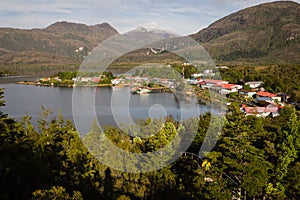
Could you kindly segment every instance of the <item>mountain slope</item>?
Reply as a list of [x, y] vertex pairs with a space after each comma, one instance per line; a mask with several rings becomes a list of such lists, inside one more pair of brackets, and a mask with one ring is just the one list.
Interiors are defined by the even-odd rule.
[[[195, 34], [190, 36], [200, 42], [210, 54], [217, 63], [229, 62], [258, 63], [270, 64], [275, 63], [300, 63], [300, 4], [289, 1], [279, 1], [277, 2], [267, 3], [244, 9], [221, 19]], [[106, 23], [90, 26], [62, 21], [55, 23], [43, 29], [34, 29], [28, 30], [8, 28], [0, 28], [0, 66], [6, 67], [27, 65], [34, 66], [50, 66], [54, 65], [59, 66], [76, 63], [80, 64], [84, 56], [102, 41], [118, 33], [113, 27]], [[148, 56], [147, 51], [139, 51], [123, 57], [117, 61], [122, 62], [125, 67], [136, 60], [140, 63], [150, 61], [155, 56], [150, 54]], [[164, 62], [170, 62], [175, 58], [166, 54], [156, 54], [157, 61]]]
[[267, 3], [244, 9], [221, 19], [195, 34], [191, 35], [191, 37], [200, 42], [207, 50], [215, 60], [220, 62], [225, 61], [249, 61], [253, 62], [282, 63], [300, 63], [300, 4], [289, 1], [279, 1], [277, 2]]
[[[64, 22], [58, 22], [43, 29], [34, 29], [28, 30], [8, 28], [0, 28], [0, 64], [11, 64], [15, 63], [32, 64], [36, 64], [40, 63], [49, 64], [70, 63], [75, 62], [82, 56], [93, 49], [98, 43], [118, 33], [113, 27], [106, 23], [96, 25], [92, 26], [88, 26], [83, 24], [73, 23], [62, 21]], [[76, 53], [75, 50], [81, 47], [83, 47], [82, 51]]]

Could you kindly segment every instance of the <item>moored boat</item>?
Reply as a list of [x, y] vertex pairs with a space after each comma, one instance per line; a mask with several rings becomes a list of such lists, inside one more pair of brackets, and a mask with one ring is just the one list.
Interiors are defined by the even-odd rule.
[[135, 87], [131, 89], [131, 92], [134, 94], [146, 94], [151, 93], [151, 90], [147, 89], [148, 88]]

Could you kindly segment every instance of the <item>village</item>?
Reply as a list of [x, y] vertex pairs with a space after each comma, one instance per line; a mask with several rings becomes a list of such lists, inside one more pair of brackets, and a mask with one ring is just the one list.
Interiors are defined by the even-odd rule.
[[[203, 78], [209, 76], [214, 78], [215, 74], [212, 70], [204, 70], [203, 73], [196, 73], [191, 75], [190, 79], [184, 79], [184, 82], [190, 85], [194, 88], [199, 88], [202, 90], [207, 90], [212, 91], [227, 97], [228, 105], [234, 102], [239, 102], [241, 111], [245, 113], [246, 116], [253, 115], [259, 117], [268, 117], [266, 116], [274, 117], [279, 116], [280, 112], [289, 102], [290, 96], [286, 94], [282, 93], [273, 93], [267, 92], [263, 86], [264, 82], [262, 81], [256, 81], [246, 82], [243, 84], [239, 84], [229, 83], [228, 81], [213, 79]], [[111, 80], [113, 86], [117, 87], [130, 86], [134, 85], [139, 87], [134, 87], [131, 91], [135, 94], [146, 94], [154, 91], [150, 89], [155, 85], [162, 85], [165, 87], [172, 89], [177, 89], [180, 83], [174, 79], [161, 78], [139, 77], [135, 77], [129, 75], [117, 78]], [[186, 94], [191, 94], [194, 90], [186, 90]], [[226, 66], [222, 66], [222, 68], [227, 68]]]
[[[99, 75], [69, 77], [64, 79], [59, 76], [55, 76], [50, 78], [41, 78], [34, 83], [35, 85], [48, 86], [65, 86], [69, 87], [84, 86], [110, 86], [114, 88], [125, 87], [131, 87], [131, 94], [138, 94], [142, 95], [151, 93], [174, 92], [174, 91], [183, 93], [186, 95], [191, 95], [195, 94], [195, 90], [199, 90], [203, 93], [207, 91], [212, 91], [226, 97], [227, 105], [231, 104], [233, 102], [238, 102], [241, 110], [247, 116], [252, 115], [260, 117], [274, 117], [279, 115], [281, 110], [288, 104], [290, 104], [289, 100], [290, 96], [288, 94], [280, 93], [272, 93], [265, 90], [263, 81], [257, 81], [245, 82], [241, 84], [231, 83], [227, 81], [215, 78], [217, 77], [215, 71], [208, 69], [204, 69], [202, 73], [194, 73], [188, 78], [181, 77], [180, 79], [176, 78], [153, 77], [147, 74], [140, 76], [129, 74], [121, 74], [117, 76], [113, 76], [111, 72]], [[200, 99], [204, 97], [200, 92], [195, 95]], [[225, 65], [217, 68], [228, 69]], [[182, 85], [189, 85], [192, 87], [186, 88]], [[206, 97], [206, 101], [210, 101], [210, 97]], [[298, 109], [299, 105], [295, 105]]]
[[241, 103], [241, 109], [246, 115], [246, 116], [250, 115], [254, 115], [260, 117], [265, 117], [269, 116], [274, 117], [279, 115], [281, 109], [285, 107], [285, 105], [288, 101], [289, 96], [285, 94], [281, 93], [275, 94], [268, 92], [267, 93], [263, 87], [263, 81], [247, 82], [243, 85], [233, 84], [226, 81], [221, 80], [207, 79], [199, 79], [196, 81], [192, 79], [191, 83], [200, 87], [203, 89], [208, 89], [226, 96], [229, 103], [236, 101]]

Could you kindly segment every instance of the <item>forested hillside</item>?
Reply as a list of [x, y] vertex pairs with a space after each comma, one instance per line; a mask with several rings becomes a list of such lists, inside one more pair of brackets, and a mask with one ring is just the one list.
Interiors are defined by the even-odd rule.
[[248, 8], [229, 15], [215, 22], [206, 28], [190, 36], [200, 42], [210, 54], [216, 62], [235, 62], [270, 63], [300, 63], [300, 57], [300, 4], [292, 1], [274, 1], [276, 2], [266, 3]]
[[32, 65], [37, 66], [49, 66], [75, 64], [79, 65], [87, 54], [90, 51], [102, 41], [118, 33], [114, 28], [107, 23], [98, 24], [92, 26], [88, 26], [84, 24], [74, 23], [63, 21], [61, 22], [57, 22], [43, 29], [24, 29], [0, 28], [0, 66], [8, 66], [12, 67], [16, 65], [21, 65], [24, 67]]

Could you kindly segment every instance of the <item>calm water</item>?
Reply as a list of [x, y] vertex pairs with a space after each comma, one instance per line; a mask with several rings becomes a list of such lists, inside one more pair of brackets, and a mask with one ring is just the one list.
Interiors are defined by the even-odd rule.
[[[2, 108], [3, 112], [14, 118], [19, 119], [26, 113], [32, 117], [32, 121], [35, 126], [41, 110], [41, 106], [52, 110], [54, 114], [61, 113], [65, 119], [69, 119], [74, 122], [73, 113], [81, 120], [76, 120], [76, 124], [81, 131], [87, 131], [97, 115], [99, 125], [115, 125], [123, 123], [127, 124], [132, 122], [137, 119], [156, 118], [164, 117], [171, 114], [177, 120], [193, 117], [197, 117], [201, 114], [208, 112], [216, 114], [221, 111], [204, 105], [198, 105], [196, 98], [189, 98], [177, 96], [171, 93], [160, 93], [141, 95], [134, 95], [130, 94], [130, 88], [117, 88], [105, 87], [101, 88], [79, 87], [75, 89], [71, 88], [30, 86], [13, 84], [0, 84], [0, 88], [5, 88], [5, 96], [6, 106]], [[73, 102], [74, 108], [71, 107]]]

